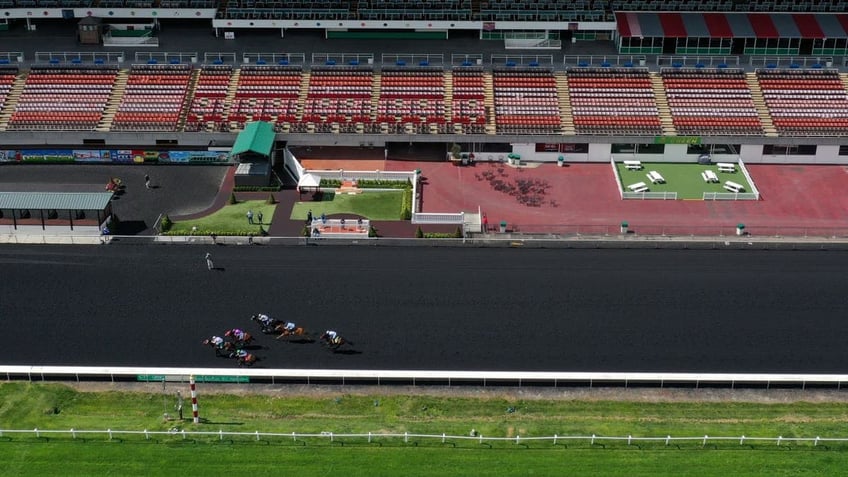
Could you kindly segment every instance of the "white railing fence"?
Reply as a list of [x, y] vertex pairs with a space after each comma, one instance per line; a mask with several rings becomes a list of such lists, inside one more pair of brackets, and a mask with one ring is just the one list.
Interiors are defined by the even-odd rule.
[[705, 448], [708, 444], [719, 445], [748, 445], [761, 444], [781, 446], [786, 445], [810, 445], [816, 448], [820, 444], [848, 442], [848, 437], [787, 437], [711, 436], [707, 435], [679, 437], [669, 436], [602, 436], [594, 434], [587, 436], [554, 436], [523, 437], [519, 435], [512, 437], [498, 437], [484, 436], [473, 431], [468, 435], [433, 434], [368, 432], [364, 433], [337, 433], [331, 432], [309, 433], [244, 432], [224, 431], [187, 431], [176, 427], [166, 431], [134, 430], [92, 430], [70, 429], [66, 430], [50, 429], [0, 429], [0, 437], [10, 438], [14, 436], [44, 438], [55, 436], [74, 439], [100, 436], [109, 440], [118, 438], [141, 437], [148, 440], [159, 436], [184, 439], [191, 437], [216, 438], [221, 441], [227, 438], [239, 438], [259, 441], [264, 438], [273, 439], [289, 439], [302, 442], [309, 440], [325, 440], [332, 442], [343, 439], [366, 440], [370, 443], [380, 440], [400, 440], [404, 443], [408, 443], [412, 440], [431, 440], [443, 443], [450, 441], [463, 441], [471, 443], [507, 443], [528, 445], [532, 443], [548, 443], [555, 445], [570, 442], [592, 446], [624, 443], [628, 446], [646, 443], [668, 446], [680, 443], [693, 443]]

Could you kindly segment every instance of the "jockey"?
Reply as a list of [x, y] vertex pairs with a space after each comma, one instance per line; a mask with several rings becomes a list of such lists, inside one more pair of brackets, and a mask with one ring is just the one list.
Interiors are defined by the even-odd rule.
[[225, 336], [226, 337], [233, 337], [235, 340], [240, 341], [244, 340], [245, 336], [245, 332], [243, 330], [236, 328], [226, 331]]
[[273, 325], [276, 320], [275, 320], [266, 314], [261, 313], [253, 316], [260, 322], [262, 326], [267, 328], [273, 326]]
[[207, 340], [208, 343], [212, 345], [216, 348], [222, 348], [224, 344], [224, 338], [223, 338], [219, 336], [212, 336], [211, 338]]
[[235, 358], [239, 359], [243, 359], [247, 357], [249, 353], [242, 349], [240, 349], [235, 351], [234, 356]]
[[325, 333], [326, 338], [327, 336], [327, 341], [334, 344], [338, 344], [341, 340], [337, 332], [336, 332], [332, 330], [326, 330]]
[[286, 333], [291, 333], [295, 330], [296, 326], [293, 322], [286, 321], [284, 324], [283, 328], [283, 332]]

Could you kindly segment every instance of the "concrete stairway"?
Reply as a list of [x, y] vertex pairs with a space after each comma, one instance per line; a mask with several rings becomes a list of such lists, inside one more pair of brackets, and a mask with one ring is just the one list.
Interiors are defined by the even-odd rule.
[[122, 69], [118, 71], [112, 91], [97, 127], [96, 128], [97, 131], [106, 132], [110, 131], [117, 112], [120, 106], [128, 84], [129, 70]]
[[778, 133], [775, 126], [765, 101], [760, 84], [757, 79], [756, 74], [752, 72], [748, 72], [746, 75], [746, 81], [751, 92], [752, 96], [752, 100], [757, 111], [760, 121], [763, 127], [766, 137], [777, 137]]
[[677, 131], [674, 125], [668, 102], [668, 99], [662, 79], [658, 74], [651, 72], [650, 77], [651, 83], [657, 105], [663, 136], [677, 136]]
[[486, 134], [496, 134], [497, 129], [496, 124], [495, 104], [494, 97], [493, 76], [491, 72], [484, 72], [484, 84], [485, 90], [484, 105], [487, 123], [485, 129]]
[[0, 131], [6, 131], [10, 120], [16, 108], [24, 88], [27, 76], [27, 73], [19, 72], [7, 96], [4, 104], [2, 110], [0, 110]]
[[555, 72], [555, 76], [557, 87], [557, 93], [561, 119], [561, 127], [564, 135], [575, 135], [576, 133], [570, 99], [570, 96], [567, 77], [565, 72]]

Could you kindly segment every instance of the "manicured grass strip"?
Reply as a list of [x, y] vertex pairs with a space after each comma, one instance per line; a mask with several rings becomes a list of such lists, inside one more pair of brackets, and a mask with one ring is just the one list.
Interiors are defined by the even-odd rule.
[[386, 221], [401, 220], [401, 205], [403, 194], [403, 190], [395, 191], [363, 192], [355, 195], [341, 194], [335, 194], [332, 201], [313, 201], [299, 202], [294, 205], [290, 219], [295, 220], [305, 220], [310, 209], [315, 217], [319, 217], [323, 213], [327, 215], [340, 214], [355, 214], [371, 220], [381, 220]]
[[[219, 235], [243, 235], [254, 234], [259, 235], [261, 225], [266, 232], [271, 223], [277, 204], [268, 204], [265, 200], [243, 201], [233, 205], [227, 205], [221, 209], [207, 216], [197, 219], [174, 222], [168, 233], [172, 235], [192, 235], [192, 227], [198, 227], [194, 234], [207, 235], [213, 232]], [[252, 210], [254, 217], [254, 225], [248, 224], [246, 214], [248, 210]], [[259, 211], [263, 214], [263, 224], [259, 225], [258, 218]]]
[[848, 463], [848, 452], [820, 450], [776, 449], [751, 450], [743, 448], [730, 450], [700, 449], [695, 450], [663, 449], [640, 450], [635, 447], [623, 449], [572, 449], [562, 446], [547, 449], [495, 448], [456, 449], [447, 444], [436, 447], [416, 447], [413, 443], [403, 447], [388, 447], [377, 444], [321, 446], [251, 442], [196, 444], [189, 441], [164, 444], [144, 441], [106, 442], [31, 442], [0, 442], [0, 467], [5, 475], [50, 476], [82, 475], [91, 476], [111, 475], [120, 476], [226, 475], [273, 476], [285, 475], [312, 476], [340, 475], [349, 477], [364, 476], [548, 476], [695, 476], [699, 477], [841, 475]]
[[[615, 163], [624, 187], [635, 183], [642, 182], [646, 183], [652, 192], [678, 192], [678, 199], [703, 199], [703, 192], [713, 192], [728, 193], [723, 187], [724, 182], [728, 180], [745, 186], [745, 192], [751, 192], [751, 187], [744, 175], [740, 172], [737, 166], [737, 173], [727, 173], [719, 172], [716, 165], [704, 165], [688, 163], [643, 163], [643, 170], [639, 171], [627, 170], [623, 163]], [[716, 173], [720, 181], [719, 183], [707, 183], [702, 180], [701, 173], [706, 170], [711, 170]], [[657, 171], [666, 180], [666, 184], [652, 184], [646, 175], [650, 171]]]
[[[834, 437], [847, 436], [845, 406], [840, 402], [778, 402], [771, 404], [720, 401], [702, 402], [653, 402], [523, 399], [499, 396], [472, 398], [414, 395], [349, 394], [329, 388], [315, 396], [286, 395], [284, 385], [280, 395], [213, 394], [209, 387], [198, 383], [201, 425], [191, 424], [189, 410], [184, 421], [162, 419], [164, 413], [175, 415], [176, 390], [189, 397], [186, 383], [151, 384], [145, 392], [79, 392], [58, 384], [7, 383], [0, 385], [0, 427], [7, 429], [167, 430], [295, 433], [409, 433], [467, 436], [472, 428], [485, 436], [511, 439], [483, 444], [467, 439], [397, 438], [329, 438], [254, 437], [182, 436], [178, 433], [153, 436], [149, 441], [142, 435], [118, 436], [111, 442], [105, 434], [36, 438], [32, 432], [24, 435], [4, 433], [0, 441], [0, 470], [6, 475], [223, 475], [238, 471], [247, 475], [280, 475], [286, 469], [297, 469], [296, 475], [474, 475], [595, 475], [616, 476], [841, 475], [848, 462], [848, 443], [797, 444], [768, 442], [739, 444], [736, 440], [709, 443], [703, 448], [700, 441], [675, 442], [666, 447], [663, 442], [598, 441], [594, 446], [587, 441], [521, 441], [516, 445], [514, 437], [554, 436], [663, 436]], [[232, 393], [244, 389], [243, 385], [233, 385]]]

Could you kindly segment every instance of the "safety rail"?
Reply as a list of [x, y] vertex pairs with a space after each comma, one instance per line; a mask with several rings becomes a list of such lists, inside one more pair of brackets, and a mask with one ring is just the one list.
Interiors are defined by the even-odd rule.
[[511, 67], [515, 66], [528, 67], [543, 67], [552, 70], [554, 63], [552, 55], [525, 55], [495, 54], [491, 54], [491, 63], [495, 66], [506, 66]]
[[138, 381], [138, 377], [155, 377], [171, 381], [188, 382], [190, 376], [232, 376], [247, 377], [253, 382], [277, 383], [297, 381], [309, 384], [328, 384], [334, 382], [345, 384], [366, 383], [379, 385], [390, 384], [430, 385], [434, 384], [455, 385], [477, 385], [482, 386], [503, 384], [526, 385], [549, 385], [553, 386], [581, 384], [587, 387], [614, 385], [637, 386], [654, 385], [658, 387], [688, 385], [694, 387], [724, 385], [729, 388], [754, 386], [761, 388], [795, 386], [804, 389], [808, 386], [828, 386], [841, 389], [842, 383], [848, 383], [848, 374], [757, 374], [735, 373], [658, 373], [636, 372], [531, 372], [497, 371], [418, 370], [332, 369], [325, 368], [315, 369], [223, 368], [71, 366], [70, 366], [1, 365], [0, 376], [8, 380], [49, 381], [60, 380], [81, 382], [90, 379], [115, 382]]
[[740, 64], [740, 58], [737, 56], [692, 56], [686, 55], [680, 56], [672, 55], [670, 56], [662, 55], [657, 57], [656, 62], [657, 66], [663, 67], [667, 66], [678, 67], [693, 67], [726, 67], [733, 66], [738, 67]]
[[596, 66], [608, 67], [611, 66], [645, 66], [644, 61], [645, 57], [636, 55], [564, 55], [564, 66], [568, 67], [575, 66], [581, 67]]
[[198, 59], [198, 52], [158, 52], [149, 51], [145, 52], [135, 52], [135, 62], [138, 63], [142, 62], [145, 63], [155, 62], [170, 63], [197, 63]]
[[483, 66], [483, 54], [473, 53], [471, 54], [451, 54], [451, 64], [454, 66]]
[[263, 64], [288, 65], [305, 65], [305, 53], [273, 53], [251, 52], [246, 52], [242, 54], [244, 63]]
[[481, 444], [486, 443], [504, 443], [528, 445], [532, 443], [548, 443], [555, 445], [564, 442], [582, 442], [592, 447], [604, 443], [624, 443], [628, 446], [644, 443], [657, 443], [667, 446], [677, 443], [691, 442], [705, 447], [709, 444], [732, 444], [740, 446], [758, 444], [773, 444], [777, 446], [793, 444], [806, 444], [816, 447], [820, 444], [848, 442], [848, 437], [792, 437], [712, 436], [706, 435], [678, 437], [669, 435], [661, 436], [605, 436], [593, 434], [589, 436], [570, 435], [501, 437], [485, 436], [473, 430], [467, 435], [432, 434], [371, 432], [355, 433], [338, 433], [327, 431], [316, 433], [282, 433], [254, 431], [250, 432], [238, 431], [187, 431], [176, 427], [165, 431], [104, 429], [106, 430], [68, 429], [0, 429], [0, 436], [10, 438], [15, 434], [26, 438], [28, 434], [40, 439], [49, 436], [69, 437], [74, 440], [80, 437], [101, 436], [111, 441], [118, 438], [143, 436], [146, 441], [156, 437], [172, 437], [184, 440], [193, 437], [217, 438], [222, 441], [226, 438], [242, 438], [259, 441], [265, 438], [289, 439], [303, 443], [310, 438], [334, 442], [338, 439], [365, 439], [369, 443], [379, 440], [401, 440], [405, 444], [413, 440], [422, 440], [431, 439], [444, 443], [458, 441]]
[[[125, 52], [35, 52], [33, 63], [48, 63], [52, 64], [61, 63], [122, 63], [125, 58]], [[22, 54], [17, 58], [23, 58]]]
[[749, 65], [756, 68], [812, 68], [833, 67], [833, 57], [803, 57], [781, 56], [751, 56], [749, 59]]
[[7, 52], [3, 51], [5, 52], [0, 52], [0, 64], [9, 64], [15, 62], [19, 63], [24, 61], [25, 57], [23, 52]]
[[206, 64], [222, 64], [226, 63], [235, 64], [236, 62], [237, 54], [234, 52], [205, 52], [203, 56], [203, 62]]
[[313, 53], [311, 56], [312, 65], [345, 66], [373, 65], [374, 61], [374, 53]]
[[428, 54], [404, 53], [384, 54], [381, 55], [381, 62], [383, 65], [406, 66], [444, 66], [444, 54]]

